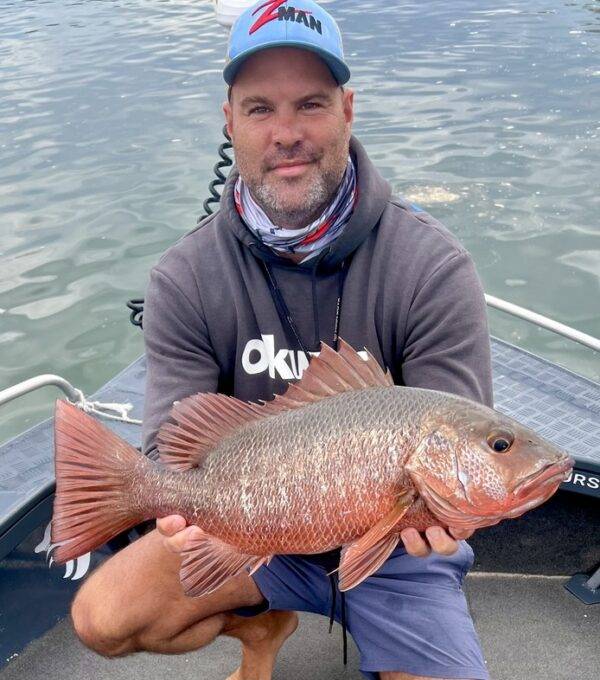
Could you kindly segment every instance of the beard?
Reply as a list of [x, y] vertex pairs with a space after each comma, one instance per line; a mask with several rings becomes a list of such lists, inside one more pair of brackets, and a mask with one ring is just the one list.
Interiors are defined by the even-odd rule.
[[[268, 157], [258, 170], [253, 171], [243, 156], [236, 155], [236, 160], [241, 177], [257, 203], [276, 226], [292, 229], [303, 228], [318, 218], [334, 197], [343, 178], [348, 160], [348, 142], [336, 146], [328, 155], [326, 164], [322, 164], [325, 154], [303, 145]], [[298, 178], [275, 177], [270, 171], [281, 161], [311, 162], [310, 171]]]
[[310, 182], [307, 190], [302, 191], [302, 202], [286, 200], [281, 190], [271, 184], [264, 183], [254, 186], [248, 185], [253, 197], [275, 225], [290, 228], [301, 228], [309, 224], [319, 216], [334, 197], [343, 175], [338, 177], [337, 172], [334, 176], [318, 173], [316, 177]]

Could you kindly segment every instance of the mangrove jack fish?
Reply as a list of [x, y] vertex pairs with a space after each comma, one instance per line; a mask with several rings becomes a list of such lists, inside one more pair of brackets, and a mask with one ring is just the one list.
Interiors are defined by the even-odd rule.
[[510, 418], [478, 403], [440, 391], [394, 386], [389, 370], [386, 374], [369, 353], [366, 361], [342, 340], [338, 352], [323, 344], [319, 356], [312, 359], [301, 380], [268, 403], [253, 404], [220, 394], [196, 394], [176, 403], [157, 437], [161, 463], [154, 463], [91, 417], [64, 401], [57, 401], [55, 424], [56, 492], [52, 530], [56, 562], [64, 562], [96, 548], [123, 531], [147, 519], [179, 513], [202, 530], [201, 537], [190, 539], [184, 549], [180, 576], [186, 594], [206, 595], [243, 570], [252, 573], [276, 554], [312, 554], [342, 546], [339, 570], [339, 590], [352, 588], [378, 569], [397, 546], [401, 529], [412, 526], [421, 531], [432, 525], [471, 529], [492, 525], [503, 519], [517, 516], [549, 499], [574, 464], [568, 456]]

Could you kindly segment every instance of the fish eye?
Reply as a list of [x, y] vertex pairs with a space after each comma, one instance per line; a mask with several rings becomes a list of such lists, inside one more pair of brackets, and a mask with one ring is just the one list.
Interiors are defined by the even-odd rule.
[[506, 431], [500, 432], [495, 432], [489, 433], [487, 440], [488, 445], [494, 452], [503, 453], [509, 450], [514, 441], [514, 437], [511, 433]]

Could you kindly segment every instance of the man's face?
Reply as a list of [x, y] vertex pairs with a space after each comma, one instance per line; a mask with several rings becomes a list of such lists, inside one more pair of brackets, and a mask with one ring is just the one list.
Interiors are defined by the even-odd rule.
[[231, 91], [231, 100], [223, 106], [240, 174], [254, 197], [274, 223], [289, 228], [301, 228], [316, 218], [331, 199], [343, 176], [347, 163], [353, 113], [353, 92], [339, 87], [324, 62], [315, 53], [295, 48], [271, 48], [260, 51], [246, 60], [237, 75]]

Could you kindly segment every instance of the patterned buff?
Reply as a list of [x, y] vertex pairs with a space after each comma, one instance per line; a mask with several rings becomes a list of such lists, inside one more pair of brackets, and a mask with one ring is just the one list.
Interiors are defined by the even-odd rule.
[[338, 236], [351, 217], [357, 195], [356, 182], [356, 174], [353, 162], [349, 158], [346, 170], [336, 196], [316, 221], [301, 229], [286, 229], [274, 225], [254, 199], [240, 176], [236, 182], [234, 193], [237, 210], [244, 222], [263, 243], [276, 251], [287, 253], [308, 253], [302, 263], [317, 255], [321, 250]]

